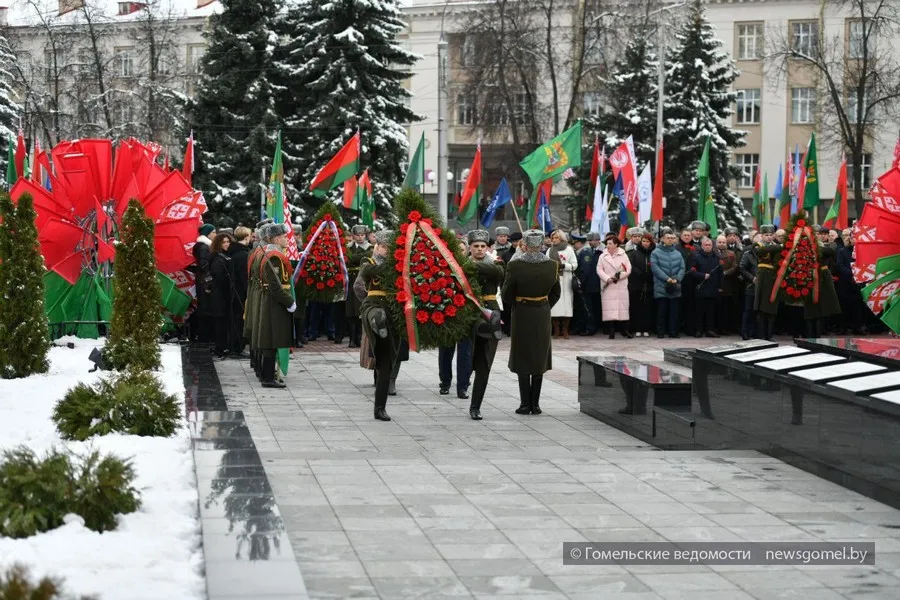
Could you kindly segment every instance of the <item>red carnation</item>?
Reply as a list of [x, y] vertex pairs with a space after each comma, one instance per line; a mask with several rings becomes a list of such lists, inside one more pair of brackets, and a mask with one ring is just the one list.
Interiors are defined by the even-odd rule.
[[440, 236], [442, 232], [443, 231], [439, 228], [434, 227], [433, 230], [436, 236]]
[[401, 247], [405, 246], [406, 242], [406, 237], [403, 235], [401, 235], [396, 238], [396, 244]]
[[334, 277], [336, 281], [341, 282], [345, 281], [344, 280], [344, 277], [342, 273], [336, 273]]
[[307, 285], [312, 285], [314, 282], [315, 281], [311, 278], [307, 278], [306, 281]]
[[430, 299], [431, 295], [426, 292], [426, 293], [419, 294], [419, 300], [424, 303], [428, 303]]
[[317, 282], [316, 285], [317, 290], [324, 290], [325, 286], [326, 285], [322, 282]]
[[433, 304], [438, 304], [442, 301], [440, 295], [434, 294], [430, 296], [430, 302]]
[[787, 281], [782, 281], [781, 283], [781, 287], [783, 288], [787, 288]]
[[418, 310], [416, 313], [416, 320], [423, 324], [427, 322], [429, 319], [429, 315], [427, 311], [422, 310]]
[[784, 245], [785, 248], [790, 249], [793, 247], [793, 243], [791, 241], [787, 241]]
[[402, 276], [398, 276], [395, 281], [395, 285], [396, 289], [403, 289], [405, 284], [404, 279]]
[[396, 261], [401, 261], [405, 259], [405, 251], [402, 249], [398, 248], [394, 253], [394, 257]]
[[401, 303], [405, 303], [409, 298], [405, 291], [401, 290], [397, 292], [396, 297], [397, 302]]
[[425, 218], [421, 220], [423, 221], [422, 222], [430, 226], [432, 225], [432, 220], [429, 218]]
[[446, 260], [442, 259], [441, 258], [438, 262], [438, 263], [440, 266], [440, 267], [444, 268], [448, 267], [448, 264]]
[[331, 215], [327, 214], [323, 217], [324, 222], [325, 221], [329, 221], [329, 223], [332, 219]]
[[414, 223], [419, 221], [422, 217], [421, 213], [416, 210], [414, 210], [410, 212], [408, 216], [408, 220]]
[[802, 219], [799, 219], [797, 222], [797, 226], [802, 227], [803, 227], [806, 225], [806, 221]]
[[335, 287], [335, 282], [333, 279], [329, 279], [326, 283], [329, 288], [331, 288]]
[[461, 307], [465, 305], [466, 300], [464, 296], [460, 294], [456, 294], [453, 298], [453, 304], [457, 306], [457, 307]]
[[444, 312], [446, 316], [451, 318], [456, 316], [457, 312], [457, 308], [452, 305], [445, 307]]
[[396, 264], [395, 262], [395, 270], [399, 272], [402, 272], [404, 267], [403, 268], [403, 264], [401, 262], [397, 262]]
[[402, 223], [399, 228], [401, 234], [405, 235], [407, 233], [409, 225], [408, 223]]
[[437, 325], [443, 325], [445, 318], [443, 312], [438, 311], [431, 314], [431, 320]]
[[424, 252], [426, 248], [424, 243], [420, 241], [415, 244], [415, 247], [416, 251], [420, 252]]
[[807, 288], [805, 288], [801, 290], [801, 294], [806, 297], [809, 293], [809, 289]]
[[442, 281], [440, 279], [433, 281], [430, 285], [430, 289], [433, 291], [437, 291], [441, 289], [442, 285]]
[[307, 276], [307, 272], [305, 268], [300, 270], [299, 275], [301, 277], [305, 277]]

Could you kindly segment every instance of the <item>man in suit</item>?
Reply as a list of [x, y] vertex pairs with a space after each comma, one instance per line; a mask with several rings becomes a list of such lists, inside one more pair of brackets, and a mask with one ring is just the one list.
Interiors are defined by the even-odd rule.
[[597, 271], [598, 262], [603, 249], [599, 233], [586, 233], [586, 245], [577, 253], [577, 266], [575, 275], [581, 283], [583, 303], [586, 307], [584, 327], [577, 333], [582, 336], [594, 335], [598, 329], [598, 323], [601, 316], [601, 300], [600, 296], [601, 284]]

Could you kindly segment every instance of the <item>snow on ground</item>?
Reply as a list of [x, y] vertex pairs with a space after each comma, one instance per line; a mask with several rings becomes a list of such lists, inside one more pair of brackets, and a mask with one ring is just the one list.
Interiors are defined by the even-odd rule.
[[[88, 358], [89, 350], [103, 342], [63, 338], [56, 344], [75, 343], [75, 349], [53, 347], [50, 354], [50, 373], [19, 380], [0, 380], [0, 451], [24, 444], [41, 454], [55, 445], [64, 445], [79, 454], [94, 449], [132, 459], [137, 477], [134, 485], [141, 491], [142, 506], [137, 512], [119, 517], [118, 530], [101, 534], [91, 531], [76, 521], [54, 530], [24, 539], [0, 538], [0, 570], [16, 562], [27, 565], [34, 576], [50, 575], [64, 578], [67, 591], [95, 595], [101, 600], [189, 600], [205, 598], [205, 592], [194, 464], [189, 432], [185, 422], [172, 438], [151, 438], [118, 434], [96, 437], [86, 442], [61, 442], [51, 417], [56, 402], [77, 382], [94, 383], [102, 373], [87, 373], [93, 365]], [[168, 392], [184, 399], [180, 347], [166, 344], [162, 348], [162, 372], [158, 374]]]

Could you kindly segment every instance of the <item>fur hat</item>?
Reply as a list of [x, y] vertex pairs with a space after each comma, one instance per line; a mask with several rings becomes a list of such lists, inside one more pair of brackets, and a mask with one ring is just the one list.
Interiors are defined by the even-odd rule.
[[598, 232], [588, 232], [585, 237], [586, 241], [590, 242], [591, 241], [598, 241], [602, 238]]
[[664, 235], [672, 234], [670, 235], [677, 235], [674, 230], [670, 227], [663, 227], [659, 233], [661, 239]]
[[759, 233], [764, 234], [772, 234], [776, 233], [776, 229], [775, 225], [770, 224], [766, 224], [759, 227]]
[[708, 229], [708, 225], [705, 222], [697, 220], [697, 221], [692, 222], [690, 227], [693, 231], [699, 229], [704, 231]]
[[545, 236], [544, 232], [542, 230], [533, 229], [525, 231], [522, 238], [525, 247], [530, 248], [541, 248], [543, 244]]
[[626, 235], [627, 238], [630, 238], [634, 236], [644, 236], [645, 230], [641, 227], [632, 227], [627, 230]]
[[256, 224], [256, 230], [258, 231], [265, 225], [270, 224], [275, 222], [272, 218], [267, 218], [262, 220]]
[[370, 231], [366, 225], [354, 225], [351, 229], [351, 234], [356, 235], [366, 234]]
[[376, 243], [382, 245], [386, 245], [390, 243], [392, 237], [394, 232], [391, 230], [383, 230], [376, 232]]
[[494, 231], [495, 236], [505, 235], [509, 235], [510, 233], [509, 228], [504, 226], [499, 226], [495, 228], [495, 233]]
[[485, 230], [473, 230], [468, 232], [467, 236], [467, 240], [469, 244], [477, 242], [483, 242], [486, 244], [488, 244], [490, 240], [490, 233]]
[[262, 227], [259, 232], [260, 238], [266, 241], [270, 241], [281, 235], [286, 235], [290, 230], [289, 226], [285, 223], [271, 223]]
[[724, 233], [726, 236], [729, 235], [739, 235], [739, 229], [736, 227], [731, 226], [733, 227], [727, 227], [724, 229]]

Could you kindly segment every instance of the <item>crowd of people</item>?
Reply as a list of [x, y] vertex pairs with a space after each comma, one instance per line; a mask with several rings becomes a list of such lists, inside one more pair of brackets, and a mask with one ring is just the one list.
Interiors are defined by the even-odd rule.
[[[610, 338], [706, 336], [729, 334], [770, 339], [777, 333], [811, 336], [864, 332], [879, 325], [862, 300], [852, 274], [852, 236], [849, 229], [839, 232], [816, 226], [823, 292], [814, 311], [808, 306], [770, 301], [786, 232], [768, 224], [742, 238], [737, 228], [728, 228], [713, 240], [706, 223], [698, 221], [678, 232], [662, 227], [655, 233], [636, 227], [627, 230], [624, 241], [615, 235], [571, 234], [558, 230], [547, 235], [537, 230], [511, 233], [507, 227], [471, 231], [458, 238], [462, 251], [476, 267], [485, 305], [499, 315], [495, 323], [485, 323], [478, 334], [438, 351], [439, 394], [448, 394], [453, 384], [453, 362], [456, 358], [456, 394], [470, 401], [470, 417], [478, 420], [500, 332], [512, 337], [508, 367], [520, 378], [521, 414], [538, 414], [542, 374], [552, 367], [552, 340], [606, 333]], [[396, 394], [396, 379], [402, 362], [408, 359], [408, 345], [387, 319], [386, 293], [381, 286], [383, 257], [389, 252], [390, 231], [371, 232], [364, 225], [353, 226], [347, 250], [347, 267], [353, 292], [331, 303], [296, 301], [290, 291], [294, 265], [286, 257], [288, 225], [264, 221], [251, 228], [219, 229], [204, 223], [194, 247], [197, 307], [189, 322], [192, 341], [209, 343], [216, 358], [250, 358], [263, 387], [285, 387], [276, 363], [277, 349], [300, 348], [323, 335], [338, 345], [349, 337], [349, 348], [360, 348], [360, 366], [374, 371], [376, 420], [390, 420], [385, 409], [387, 396]], [[475, 378], [470, 399], [469, 387], [473, 371]], [[293, 229], [299, 244], [303, 232]]]

